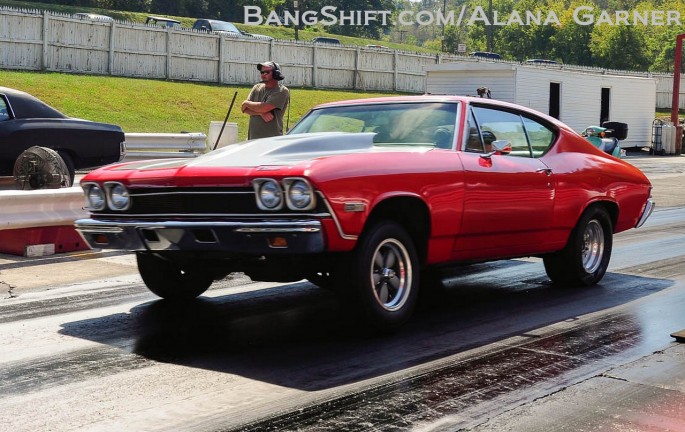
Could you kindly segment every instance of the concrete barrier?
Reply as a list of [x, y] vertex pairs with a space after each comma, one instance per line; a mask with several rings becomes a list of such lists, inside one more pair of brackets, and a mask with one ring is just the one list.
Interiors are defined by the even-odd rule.
[[66, 252], [89, 249], [87, 244], [76, 231], [73, 224], [76, 219], [86, 217], [90, 214], [84, 209], [85, 199], [81, 187], [71, 187], [58, 189], [43, 189], [28, 191], [12, 190], [0, 191], [0, 246], [0, 252], [14, 255], [33, 256], [49, 255], [59, 252]]

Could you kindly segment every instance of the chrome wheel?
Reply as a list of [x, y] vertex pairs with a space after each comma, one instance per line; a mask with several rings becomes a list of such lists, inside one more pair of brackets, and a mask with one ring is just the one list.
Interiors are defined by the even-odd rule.
[[408, 253], [405, 247], [398, 241], [394, 239], [387, 239], [378, 245], [373, 255], [373, 262], [371, 268], [371, 282], [374, 289], [375, 297], [380, 306], [386, 310], [391, 311], [397, 310], [402, 308], [407, 300], [409, 292], [411, 288], [411, 278], [412, 272], [411, 261]]
[[608, 267], [613, 246], [612, 221], [607, 211], [599, 206], [592, 206], [585, 211], [572, 231], [567, 244], [564, 249], [543, 257], [546, 273], [554, 283], [563, 286], [590, 286], [599, 282], [603, 277]]
[[349, 290], [340, 289], [349, 293], [351, 312], [371, 331], [390, 331], [398, 328], [408, 320], [415, 309], [419, 292], [419, 276], [416, 272], [419, 267], [419, 262], [413, 240], [402, 226], [395, 221], [382, 220], [374, 223], [366, 229], [355, 248], [346, 259], [347, 270], [343, 273], [351, 286]]
[[583, 237], [582, 262], [585, 270], [589, 273], [595, 272], [601, 265], [604, 252], [604, 231], [602, 225], [596, 220], [592, 220], [586, 225]]

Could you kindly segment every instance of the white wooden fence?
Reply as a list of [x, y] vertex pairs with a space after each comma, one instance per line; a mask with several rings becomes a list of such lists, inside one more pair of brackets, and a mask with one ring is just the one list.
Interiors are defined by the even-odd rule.
[[[331, 46], [306, 42], [235, 38], [198, 32], [188, 29], [175, 29], [147, 26], [142, 24], [116, 21], [109, 23], [83, 20], [51, 12], [0, 7], [0, 69], [39, 70], [222, 83], [227, 84], [253, 84], [256, 80], [255, 64], [268, 60], [277, 61], [281, 66], [288, 86], [351, 89], [423, 93], [425, 88], [425, 66], [432, 64], [479, 60], [462, 56], [421, 54], [394, 50], [345, 46]], [[658, 74], [657, 79], [657, 97], [656, 108], [670, 108], [671, 102], [673, 74]], [[647, 73], [593, 69], [602, 73], [613, 73], [645, 76]], [[685, 82], [680, 91], [680, 107], [685, 109]]]
[[51, 12], [0, 7], [0, 68], [68, 72], [236, 84], [253, 84], [257, 79], [255, 65], [260, 62], [270, 60], [280, 63], [289, 86], [394, 91], [422, 93], [424, 89], [424, 65], [439, 62], [437, 56], [371, 48], [325, 45], [294, 41], [247, 39], [203, 33], [188, 29], [172, 29], [127, 22], [103, 22], [83, 20]]

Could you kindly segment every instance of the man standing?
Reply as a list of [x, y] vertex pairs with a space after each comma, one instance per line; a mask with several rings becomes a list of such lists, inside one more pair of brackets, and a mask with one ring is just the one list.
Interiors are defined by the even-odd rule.
[[251, 90], [247, 99], [241, 104], [241, 111], [250, 116], [248, 134], [248, 139], [253, 139], [283, 135], [283, 117], [289, 103], [290, 94], [288, 88], [278, 82], [284, 78], [277, 63], [271, 61], [258, 64], [257, 68], [261, 75], [261, 83], [255, 84]]

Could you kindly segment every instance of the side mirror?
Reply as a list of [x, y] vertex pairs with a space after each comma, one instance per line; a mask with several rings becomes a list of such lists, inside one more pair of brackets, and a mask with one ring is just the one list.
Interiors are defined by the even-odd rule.
[[493, 152], [507, 155], [511, 153], [512, 149], [511, 143], [507, 140], [496, 140], [491, 143]]
[[506, 155], [510, 154], [512, 150], [511, 143], [507, 140], [495, 140], [490, 143], [491, 151], [487, 153], [480, 156], [485, 159], [490, 159], [494, 155], [498, 154], [499, 155]]

